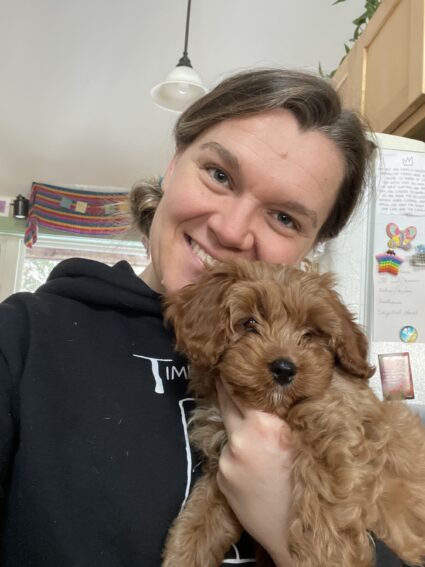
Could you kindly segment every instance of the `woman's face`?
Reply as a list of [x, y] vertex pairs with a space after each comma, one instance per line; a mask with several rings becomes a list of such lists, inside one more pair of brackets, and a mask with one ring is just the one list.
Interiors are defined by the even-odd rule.
[[225, 121], [210, 128], [200, 136], [184, 151], [176, 155], [169, 165], [163, 180], [163, 196], [155, 214], [150, 233], [151, 262], [142, 275], [142, 279], [157, 292], [174, 291], [196, 280], [205, 268], [205, 263], [214, 260], [227, 260], [239, 257], [251, 260], [260, 260], [282, 264], [298, 264], [310, 250], [335, 201], [344, 173], [343, 159], [336, 146], [318, 131], [302, 131], [290, 111], [279, 109], [250, 117]]

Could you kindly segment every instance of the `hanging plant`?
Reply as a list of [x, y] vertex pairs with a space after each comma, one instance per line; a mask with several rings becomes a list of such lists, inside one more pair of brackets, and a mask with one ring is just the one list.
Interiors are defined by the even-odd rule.
[[[365, 10], [362, 15], [357, 18], [352, 22], [355, 26], [353, 37], [348, 41], [355, 42], [361, 34], [380, 4], [382, 0], [365, 0]], [[332, 5], [347, 1], [345, 0], [336, 0]]]
[[[368, 23], [379, 6], [382, 0], [366, 0], [365, 2], [364, 11], [361, 15], [353, 20], [354, 27], [353, 37], [348, 40], [352, 45], [357, 40], [362, 33], [366, 27]], [[335, 73], [337, 69], [335, 69], [328, 74], [324, 73], [320, 63], [319, 64], [319, 72], [323, 77], [332, 78]], [[352, 47], [346, 43], [344, 44], [345, 54], [341, 60], [339, 64], [340, 65]], [[332, 4], [335, 5], [348, 0], [337, 0]]]

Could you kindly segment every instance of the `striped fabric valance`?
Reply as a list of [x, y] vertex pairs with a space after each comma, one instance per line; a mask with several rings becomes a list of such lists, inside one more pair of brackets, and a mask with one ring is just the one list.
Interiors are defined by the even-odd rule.
[[93, 236], [98, 235], [107, 235], [112, 236], [127, 231], [130, 226], [130, 220], [127, 197], [129, 192], [125, 190], [88, 190], [77, 188], [67, 188], [33, 182], [31, 192], [24, 241], [26, 246], [31, 247], [36, 242], [39, 225], [50, 229]]

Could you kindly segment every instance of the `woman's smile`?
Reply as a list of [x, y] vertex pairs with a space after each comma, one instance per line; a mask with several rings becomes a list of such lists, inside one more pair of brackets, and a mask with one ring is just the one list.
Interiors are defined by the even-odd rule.
[[202, 263], [204, 265], [212, 265], [216, 260], [203, 249], [194, 239], [187, 235], [185, 235], [186, 239], [194, 254]]

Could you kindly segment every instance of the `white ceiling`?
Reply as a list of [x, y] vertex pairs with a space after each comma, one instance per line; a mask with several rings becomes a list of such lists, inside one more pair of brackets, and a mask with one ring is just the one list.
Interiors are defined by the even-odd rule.
[[[149, 96], [150, 87], [164, 79], [182, 55], [187, 0], [0, 0], [0, 195], [28, 194], [32, 180], [55, 184], [79, 184], [129, 187], [137, 179], [162, 172], [172, 152], [171, 129], [177, 115], [155, 107]], [[330, 0], [192, 0], [189, 53], [193, 65], [209, 88], [231, 72], [254, 66], [286, 66], [317, 70], [319, 61], [327, 72], [336, 67], [344, 51], [343, 44], [351, 37], [353, 30], [352, 20], [363, 12], [364, 0], [348, 0], [333, 6]]]

